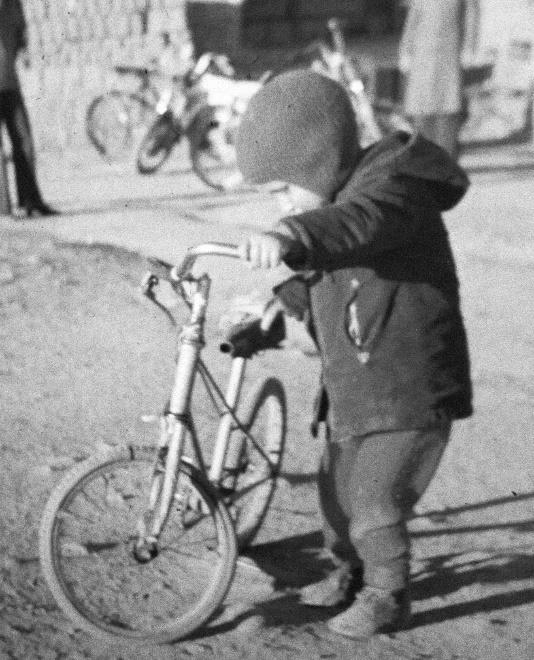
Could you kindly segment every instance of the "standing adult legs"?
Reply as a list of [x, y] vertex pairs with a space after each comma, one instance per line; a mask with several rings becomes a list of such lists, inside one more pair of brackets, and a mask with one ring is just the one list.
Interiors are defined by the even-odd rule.
[[22, 96], [19, 90], [0, 91], [0, 121], [5, 122], [7, 130], [12, 146], [19, 206], [25, 209], [29, 216], [33, 211], [47, 215], [55, 212], [44, 203], [37, 182], [34, 144], [28, 116]]

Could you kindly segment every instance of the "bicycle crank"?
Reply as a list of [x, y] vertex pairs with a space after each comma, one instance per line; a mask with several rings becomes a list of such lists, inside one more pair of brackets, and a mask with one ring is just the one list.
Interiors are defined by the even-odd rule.
[[133, 547], [133, 555], [138, 563], [148, 563], [157, 557], [159, 553], [158, 543], [156, 539], [149, 537], [145, 537], [143, 538], [138, 538]]

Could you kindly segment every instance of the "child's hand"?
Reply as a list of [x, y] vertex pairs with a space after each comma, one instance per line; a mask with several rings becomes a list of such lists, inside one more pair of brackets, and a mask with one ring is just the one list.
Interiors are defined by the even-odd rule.
[[276, 268], [282, 264], [282, 259], [289, 251], [293, 241], [282, 236], [264, 233], [250, 236], [239, 245], [239, 250], [240, 258], [248, 262], [251, 268], [256, 268], [269, 269]]

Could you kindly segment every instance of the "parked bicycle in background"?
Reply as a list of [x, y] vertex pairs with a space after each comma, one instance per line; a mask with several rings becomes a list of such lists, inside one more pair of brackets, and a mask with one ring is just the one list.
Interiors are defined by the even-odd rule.
[[[176, 69], [173, 52], [164, 49], [155, 69], [125, 65], [114, 67], [119, 74], [136, 76], [139, 81], [137, 90], [126, 92], [114, 89], [96, 98], [89, 107], [87, 114], [87, 129], [90, 140], [101, 154], [110, 160], [135, 154], [136, 169], [143, 174], [152, 174], [162, 166], [179, 143], [186, 139], [193, 172], [205, 183], [220, 192], [235, 190], [244, 185], [236, 164], [234, 138], [241, 117], [250, 99], [273, 73], [267, 70], [258, 80], [237, 79], [234, 69], [226, 56], [207, 52], [195, 62], [190, 52], [185, 53], [182, 64]], [[374, 107], [354, 58], [350, 55], [339, 23], [335, 18], [328, 21], [331, 45], [319, 40], [312, 43], [282, 65], [281, 70], [294, 67], [299, 59], [316, 70], [335, 79], [345, 87], [352, 101], [360, 131], [362, 146], [368, 146], [394, 130], [411, 130], [409, 123], [394, 108]], [[156, 84], [158, 79], [166, 84]]]
[[155, 118], [158, 104], [162, 97], [166, 97], [170, 91], [181, 87], [181, 82], [194, 67], [193, 47], [190, 41], [185, 37], [179, 40], [172, 38], [170, 32], [162, 31], [158, 36], [158, 43], [147, 46], [149, 52], [139, 52], [140, 61], [116, 64], [113, 68], [118, 77], [113, 88], [95, 97], [88, 107], [86, 114], [86, 130], [89, 140], [100, 154], [108, 161], [114, 161], [132, 158], [141, 138]]
[[147, 175], [158, 170], [167, 159], [176, 145], [185, 137], [188, 141], [192, 168], [202, 181], [213, 188], [224, 191], [235, 189], [241, 185], [242, 180], [237, 168], [235, 156], [234, 137], [240, 118], [250, 99], [261, 86], [263, 81], [235, 80], [235, 71], [225, 56], [205, 52], [199, 59], [189, 74], [184, 77], [178, 90], [169, 88], [159, 101], [156, 108], [157, 116], [149, 127], [138, 148], [136, 160], [138, 172]]
[[182, 79], [194, 68], [193, 47], [188, 39], [177, 40], [172, 38], [169, 32], [161, 31], [155, 53], [151, 55], [141, 55], [142, 63], [122, 63], [114, 66], [114, 71], [120, 78], [115, 87], [95, 97], [88, 107], [86, 114], [86, 130], [89, 140], [100, 154], [109, 161], [114, 161], [129, 158], [134, 154], [140, 138], [154, 120], [158, 103], [163, 95], [176, 86], [180, 86]]
[[178, 73], [170, 64], [168, 52], [163, 61], [159, 61], [157, 66], [118, 65], [113, 68], [122, 78], [133, 77], [138, 80], [136, 89], [127, 91], [115, 88], [96, 97], [89, 106], [86, 115], [86, 127], [89, 140], [101, 155], [109, 161], [134, 159], [138, 171], [143, 174], [155, 173], [169, 157], [173, 150], [183, 139], [187, 140], [192, 169], [204, 183], [218, 190], [225, 191], [237, 188], [243, 183], [236, 164], [233, 142], [239, 119], [249, 100], [261, 85], [262, 81], [240, 80], [235, 79], [235, 71], [226, 56], [213, 53], [205, 53], [195, 62], [185, 63]]

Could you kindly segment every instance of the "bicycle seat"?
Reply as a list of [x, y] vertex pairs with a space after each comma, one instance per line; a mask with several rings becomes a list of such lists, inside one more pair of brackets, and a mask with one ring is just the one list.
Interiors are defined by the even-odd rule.
[[231, 354], [232, 357], [238, 357], [249, 358], [263, 350], [274, 349], [280, 348], [280, 343], [285, 339], [286, 335], [285, 319], [283, 313], [278, 313], [268, 331], [263, 331], [260, 326], [261, 322], [261, 317], [255, 316], [251, 318], [247, 318], [231, 326], [228, 331], [225, 339], [220, 345], [221, 352]]

